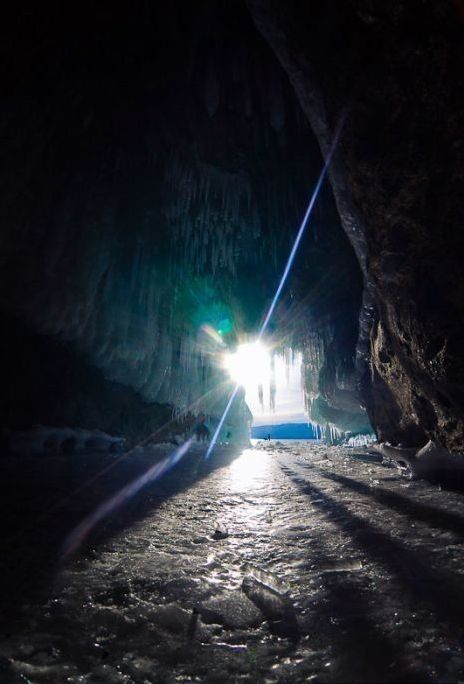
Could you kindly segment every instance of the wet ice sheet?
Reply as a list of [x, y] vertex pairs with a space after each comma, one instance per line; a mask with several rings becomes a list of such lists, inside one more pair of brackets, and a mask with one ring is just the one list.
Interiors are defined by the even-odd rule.
[[220, 450], [205, 467], [199, 452], [135, 503], [144, 513], [134, 512], [114, 530], [85, 548], [85, 553], [60, 569], [44, 601], [25, 604], [18, 625], [1, 641], [0, 660], [2, 682], [142, 682], [239, 681], [262, 682], [307, 681], [462, 681], [464, 670], [461, 619], [463, 592], [464, 519], [461, 496], [424, 483], [407, 481], [394, 469], [383, 466], [366, 452], [301, 443], [246, 450], [239, 456]]

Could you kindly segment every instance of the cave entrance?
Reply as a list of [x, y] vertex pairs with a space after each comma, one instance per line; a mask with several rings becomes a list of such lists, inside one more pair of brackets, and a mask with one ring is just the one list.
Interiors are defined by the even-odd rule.
[[303, 355], [301, 351], [286, 347], [277, 351], [260, 342], [249, 342], [239, 346], [236, 351], [226, 356], [224, 365], [233, 379], [245, 389], [245, 400], [253, 416], [251, 428], [253, 438], [266, 438], [269, 434], [273, 438], [311, 438], [317, 436], [308, 424], [305, 399]]

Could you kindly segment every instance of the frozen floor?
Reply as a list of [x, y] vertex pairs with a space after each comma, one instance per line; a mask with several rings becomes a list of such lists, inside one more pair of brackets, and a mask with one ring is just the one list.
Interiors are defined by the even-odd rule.
[[151, 486], [87, 539], [79, 554], [61, 563], [59, 549], [66, 532], [99, 502], [153, 463], [153, 453], [124, 459], [82, 490], [79, 485], [95, 476], [97, 459], [70, 466], [70, 460], [23, 459], [22, 472], [34, 468], [32, 481], [19, 477], [17, 461], [2, 461], [2, 530], [4, 538], [1, 566], [4, 605], [0, 649], [0, 683], [68, 682], [76, 684], [215, 682], [464, 682], [463, 618], [464, 614], [464, 496], [421, 481], [406, 481], [395, 469], [383, 466], [361, 449], [350, 450], [304, 443], [262, 445], [242, 452], [218, 450], [205, 465], [202, 452], [194, 449], [162, 482]]

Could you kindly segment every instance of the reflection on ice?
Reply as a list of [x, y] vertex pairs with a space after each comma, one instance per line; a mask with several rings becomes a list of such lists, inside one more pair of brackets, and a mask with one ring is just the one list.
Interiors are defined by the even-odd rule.
[[245, 449], [240, 456], [233, 462], [228, 470], [228, 477], [230, 480], [230, 486], [233, 491], [240, 491], [260, 488], [264, 486], [270, 465], [269, 458], [264, 451], [256, 449]]
[[[193, 447], [164, 488], [146, 489], [146, 501], [140, 516], [128, 515], [127, 526], [115, 526], [85, 549], [86, 553], [61, 567], [48, 591], [31, 605], [27, 592], [17, 600], [17, 619], [4, 623], [12, 633], [0, 642], [0, 681], [92, 683], [165, 682], [324, 682], [362, 681], [379, 682], [464, 681], [461, 635], [463, 543], [462, 494], [439, 490], [421, 481], [410, 481], [404, 491], [400, 474], [376, 460], [366, 462], [356, 458], [368, 453], [307, 442], [271, 443], [241, 452], [219, 447], [213, 460], [195, 476], [205, 448]], [[27, 554], [28, 578], [40, 574], [43, 555], [36, 552], [54, 530], [43, 527]], [[130, 464], [117, 475], [124, 489]]]

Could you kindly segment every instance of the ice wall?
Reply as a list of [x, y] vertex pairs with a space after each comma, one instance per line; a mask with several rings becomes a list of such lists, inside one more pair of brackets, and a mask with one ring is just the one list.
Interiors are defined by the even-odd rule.
[[[225, 400], [216, 393], [226, 379], [216, 360], [222, 346], [203, 333], [206, 325], [222, 336], [226, 345], [241, 332], [256, 329], [274, 290], [320, 166], [320, 154], [283, 70], [255, 29], [245, 7], [213, 2], [180, 11], [176, 3], [164, 10], [133, 8], [129, 16], [115, 8], [110, 31], [104, 11], [72, 16], [66, 33], [53, 35], [40, 12], [32, 12], [19, 31], [12, 25], [10, 95], [0, 124], [8, 167], [4, 182], [6, 202], [2, 208], [0, 306], [5, 316], [15, 317], [31, 331], [63, 344], [81, 361], [96, 367], [106, 380], [131, 389], [146, 402], [171, 405], [175, 411], [194, 410], [217, 414]], [[301, 275], [291, 283], [273, 323], [276, 330], [283, 324], [290, 333], [302, 323], [284, 318], [296, 299], [301, 301], [321, 275], [341, 237], [331, 195], [326, 193], [315, 216], [314, 235], [309, 236], [297, 269]], [[324, 206], [332, 212], [330, 221], [325, 221]], [[304, 329], [297, 342], [301, 347], [306, 333]], [[340, 250], [350, 252], [346, 239]]]

